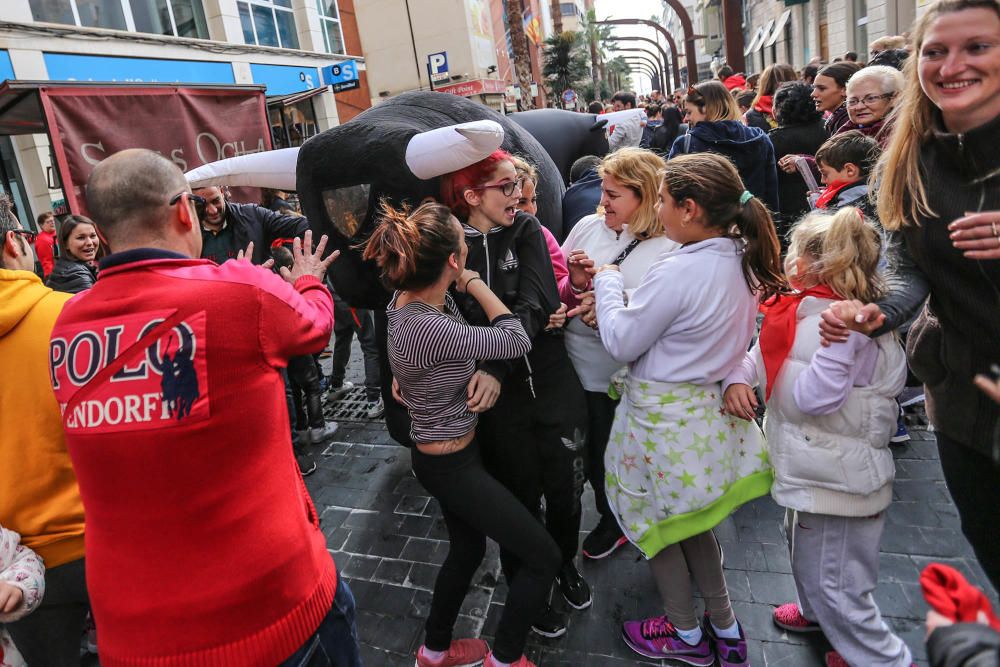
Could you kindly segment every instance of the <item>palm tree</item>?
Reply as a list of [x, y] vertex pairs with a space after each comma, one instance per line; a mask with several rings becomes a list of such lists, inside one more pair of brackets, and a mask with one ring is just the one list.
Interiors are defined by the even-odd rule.
[[518, 84], [520, 88], [521, 106], [522, 110], [527, 110], [533, 108], [533, 102], [531, 94], [531, 65], [526, 34], [524, 30], [523, 19], [522, 0], [508, 0], [506, 3], [508, 26], [510, 33], [513, 52], [514, 67], [517, 75]]
[[563, 28], [561, 8], [560, 0], [551, 0], [550, 5], [550, 11], [553, 23], [553, 31], [554, 35], [558, 35], [563, 32]]
[[578, 33], [568, 31], [554, 35], [546, 40], [543, 61], [543, 74], [551, 86], [553, 93], [558, 96], [567, 89], [576, 87], [588, 77], [587, 57], [582, 48], [582, 42]]
[[600, 91], [600, 81], [605, 80], [604, 47], [611, 34], [611, 27], [598, 24], [595, 10], [592, 8], [587, 11], [584, 21], [584, 34], [589, 48], [592, 86], [595, 91]]

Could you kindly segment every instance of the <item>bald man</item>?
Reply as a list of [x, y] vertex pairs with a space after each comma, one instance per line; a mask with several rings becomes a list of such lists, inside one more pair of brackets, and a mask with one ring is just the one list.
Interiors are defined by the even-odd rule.
[[337, 253], [322, 261], [325, 237], [314, 254], [309, 231], [303, 244], [296, 241], [295, 262], [280, 277], [243, 259], [219, 265], [202, 258], [201, 199], [191, 193], [178, 167], [154, 152], [138, 149], [117, 153], [96, 166], [87, 185], [87, 203], [114, 253], [101, 261], [101, 278], [92, 289], [70, 301], [54, 327], [50, 347], [51, 376], [89, 525], [85, 548], [90, 599], [99, 633], [101, 663], [220, 666], [308, 664], [312, 653], [328, 655], [336, 665], [360, 665], [352, 593], [337, 573], [292, 452], [283, 384], [279, 372], [291, 357], [319, 352], [333, 328], [332, 301], [321, 280]]

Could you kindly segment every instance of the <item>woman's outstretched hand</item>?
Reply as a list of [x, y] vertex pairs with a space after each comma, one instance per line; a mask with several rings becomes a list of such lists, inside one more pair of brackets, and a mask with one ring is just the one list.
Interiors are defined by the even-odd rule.
[[949, 226], [950, 238], [955, 248], [963, 251], [964, 256], [969, 259], [986, 260], [1000, 259], [1000, 211], [987, 211], [976, 213], [967, 213], [966, 216], [953, 221]]

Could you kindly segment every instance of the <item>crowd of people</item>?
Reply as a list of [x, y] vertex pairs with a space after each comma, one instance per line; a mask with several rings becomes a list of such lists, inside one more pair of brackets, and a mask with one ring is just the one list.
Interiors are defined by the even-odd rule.
[[[361, 665], [353, 593], [338, 572], [302, 478], [316, 469], [308, 447], [330, 441], [338, 426], [324, 417], [324, 395], [343, 396], [353, 335], [364, 351], [366, 416], [379, 418], [388, 402], [406, 409], [413, 473], [442, 509], [450, 546], [435, 583], [416, 667], [533, 667], [524, 650], [530, 633], [556, 639], [568, 633], [557, 595], [577, 614], [591, 606], [594, 594], [577, 567], [579, 556], [599, 561], [629, 544], [647, 560], [662, 606], [621, 624], [622, 641], [638, 655], [704, 667], [749, 665], [747, 629], [733, 613], [715, 528], [740, 505], [769, 494], [783, 509], [796, 598], [773, 609], [773, 623], [790, 632], [822, 632], [831, 643], [827, 667], [910, 666], [912, 649], [885, 624], [873, 595], [896, 468], [889, 444], [907, 439], [899, 398], [909, 379], [922, 385], [946, 481], [971, 545], [993, 585], [1000, 583], [1000, 545], [992, 537], [1000, 462], [1000, 386], [993, 372], [1000, 330], [1000, 167], [993, 145], [1000, 116], [1000, 7], [995, 0], [941, 0], [927, 9], [908, 36], [875, 40], [868, 65], [851, 53], [831, 64], [772, 65], [749, 77], [722, 66], [716, 78], [666, 96], [618, 92], [608, 111], [646, 110], [606, 127], [610, 153], [577, 159], [565, 184], [546, 182], [538, 163], [500, 149], [442, 175], [438, 195], [420, 202], [380, 201], [373, 229], [356, 251], [379, 268], [387, 293], [385, 358], [380, 359], [373, 313], [344, 304], [325, 274], [339, 256], [314, 237], [292, 194], [266, 191], [263, 204], [238, 204], [224, 186], [192, 188], [172, 162], [143, 148], [119, 152], [96, 166], [85, 189], [89, 217], [41, 215], [31, 233], [0, 199], [0, 363], [13, 381], [1, 386], [0, 469], [21, 471], [0, 479], [0, 666], [76, 666], [84, 637], [106, 666], [276, 665], [294, 667]], [[1000, 665], [1000, 637], [988, 614], [950, 614], [931, 602], [927, 652], [934, 667]], [[455, 635], [456, 621], [489, 538], [497, 543], [508, 593], [493, 641]], [[539, 219], [538, 194], [564, 187], [561, 220]], [[584, 485], [592, 486], [598, 525], [581, 526]], [[330, 346], [332, 372], [326, 375], [317, 357]]]

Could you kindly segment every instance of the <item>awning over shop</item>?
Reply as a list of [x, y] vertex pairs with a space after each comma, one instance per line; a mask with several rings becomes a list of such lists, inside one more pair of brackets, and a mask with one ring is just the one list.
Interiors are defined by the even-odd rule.
[[775, 25], [775, 21], [773, 19], [767, 23], [762, 32], [760, 41], [754, 46], [753, 52], [755, 53], [763, 48], [765, 42], [771, 34], [772, 29]]
[[770, 37], [764, 45], [765, 47], [769, 47], [775, 44], [783, 34], [791, 14], [791, 9], [786, 9], [780, 17]]
[[128, 148], [145, 148], [158, 152], [186, 171], [200, 165], [237, 155], [270, 150], [271, 141], [262, 86], [241, 85], [60, 82], [14, 80], [0, 84], [0, 135], [48, 134], [69, 209], [73, 214], [85, 214], [84, 187], [94, 166], [107, 156]]
[[267, 97], [267, 106], [280, 106], [287, 107], [312, 98], [322, 94], [328, 90], [330, 86], [325, 86], [286, 95], [274, 96]]
[[763, 31], [763, 28], [758, 28], [752, 39], [748, 43], [746, 47], [744, 53], [744, 57], [755, 51], [756, 46], [761, 39]]

